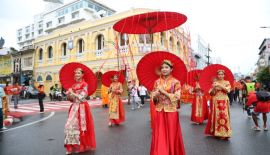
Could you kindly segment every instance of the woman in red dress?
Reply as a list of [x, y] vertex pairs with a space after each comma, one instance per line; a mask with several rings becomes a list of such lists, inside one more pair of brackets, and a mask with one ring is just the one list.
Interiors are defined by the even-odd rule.
[[64, 145], [67, 151], [68, 152], [65, 153], [70, 154], [74, 152], [84, 152], [90, 150], [95, 150], [96, 146], [94, 127], [93, 121], [90, 109], [90, 107], [86, 99], [85, 99], [88, 95], [88, 85], [84, 80], [83, 78], [84, 74], [84, 70], [80, 68], [77, 68], [74, 73], [75, 82], [72, 86], [72, 87], [68, 89], [67, 94], [67, 96], [72, 103], [69, 109], [67, 123], [66, 121], [64, 132], [65, 134]]
[[227, 94], [231, 89], [230, 81], [224, 80], [225, 72], [224, 70], [218, 70], [217, 73], [217, 78], [215, 82], [214, 80], [212, 87], [209, 92], [210, 92], [211, 97], [210, 104], [210, 113], [205, 131], [205, 133], [217, 137], [221, 139], [225, 139], [226, 140], [231, 137], [232, 133], [231, 125], [230, 120], [230, 108], [229, 99]]
[[118, 75], [114, 75], [112, 80], [114, 81], [110, 84], [109, 91], [109, 124], [107, 125], [111, 126], [114, 124], [118, 125], [121, 123], [125, 121], [125, 113], [123, 104], [121, 99], [121, 95], [123, 92], [122, 83], [118, 81]]
[[208, 117], [208, 112], [207, 101], [203, 93], [203, 92], [200, 87], [198, 82], [196, 82], [196, 85], [194, 91], [193, 89], [194, 94], [194, 98], [192, 104], [192, 110], [191, 117], [191, 121], [197, 124], [202, 124], [204, 120], [206, 120]]
[[180, 99], [181, 89], [180, 81], [179, 81], [171, 75], [173, 69], [173, 65], [170, 60], [164, 60], [161, 65], [161, 77], [155, 81], [154, 88], [152, 94], [152, 98], [155, 104], [156, 116], [155, 114], [154, 121], [155, 121], [152, 136], [151, 150], [150, 153], [152, 155], [184, 155], [185, 153], [180, 124], [178, 111], [177, 110], [178, 104]]

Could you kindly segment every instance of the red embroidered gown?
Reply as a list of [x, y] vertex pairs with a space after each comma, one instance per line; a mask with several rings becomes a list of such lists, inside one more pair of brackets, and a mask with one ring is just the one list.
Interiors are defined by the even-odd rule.
[[[77, 98], [73, 99], [72, 103], [69, 110], [67, 122], [66, 121], [64, 132], [65, 134], [64, 145], [67, 150], [67, 152], [82, 152], [90, 150], [94, 150], [96, 147], [95, 135], [94, 128], [93, 119], [91, 114], [90, 107], [86, 99], [88, 93], [87, 90], [88, 85], [86, 82], [82, 81], [83, 82], [78, 82], [73, 85], [72, 88], [73, 92], [79, 95], [79, 99]], [[71, 97], [70, 92], [67, 91], [67, 95]]]
[[123, 85], [119, 82], [112, 82], [110, 86], [110, 89], [111, 91], [109, 95], [109, 118], [111, 123], [115, 124], [119, 124], [125, 121], [125, 112], [123, 104], [121, 99], [121, 95], [123, 91], [122, 86]]
[[191, 121], [192, 121], [196, 123], [203, 123], [204, 120], [208, 119], [208, 113], [207, 100], [203, 93], [202, 94], [202, 90], [198, 87], [196, 88], [195, 88], [194, 92], [194, 96], [192, 104], [192, 106]]
[[214, 92], [212, 88], [210, 91], [212, 95], [211, 101], [210, 104], [210, 113], [208, 118], [208, 122], [205, 130], [205, 134], [209, 134], [213, 136], [224, 138], [228, 138], [232, 136], [232, 131], [230, 123], [230, 106], [228, 97], [227, 93], [230, 91], [231, 87], [229, 81], [222, 80], [216, 81], [226, 89], [219, 89], [215, 91]]
[[[171, 76], [167, 79], [162, 78], [158, 79], [155, 83], [154, 89], [152, 97], [153, 101], [157, 100], [155, 108], [156, 112], [154, 118], [154, 125], [153, 129], [150, 155], [185, 155], [184, 143], [183, 142], [181, 128], [179, 119], [179, 115], [177, 110], [181, 92], [181, 86], [179, 81]], [[158, 92], [156, 88], [161, 87], [168, 92], [168, 96]]]

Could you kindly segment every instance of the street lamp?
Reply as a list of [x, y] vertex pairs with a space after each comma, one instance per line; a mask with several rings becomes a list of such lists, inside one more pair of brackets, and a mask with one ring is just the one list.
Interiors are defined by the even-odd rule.
[[259, 28], [270, 28], [270, 26], [262, 26]]

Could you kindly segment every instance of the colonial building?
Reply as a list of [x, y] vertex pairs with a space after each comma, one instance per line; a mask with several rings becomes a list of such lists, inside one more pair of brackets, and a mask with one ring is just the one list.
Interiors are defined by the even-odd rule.
[[[115, 14], [105, 17], [93, 20], [87, 20], [61, 28], [55, 30], [48, 34], [35, 39], [34, 46], [35, 44], [35, 50], [34, 77], [35, 81], [44, 83], [46, 92], [48, 92], [50, 87], [56, 83], [59, 83], [59, 71], [63, 65], [69, 62], [79, 62], [83, 63], [93, 70], [98, 75], [110, 70], [125, 70], [127, 77], [136, 79], [135, 69], [138, 62], [144, 54], [151, 51], [151, 47], [152, 45], [152, 51], [165, 50], [180, 56], [189, 69], [190, 51], [190, 39], [188, 35], [184, 33], [183, 29], [179, 27], [175, 29], [153, 34], [153, 43], [151, 44], [150, 34], [138, 35], [134, 35], [120, 34], [114, 31], [112, 27], [118, 20], [133, 15], [153, 11], [148, 9], [133, 9], [131, 10]], [[99, 86], [95, 96], [100, 96], [99, 92], [100, 88], [100, 78], [99, 81]]]
[[46, 4], [46, 8], [44, 12], [34, 16], [34, 23], [22, 27], [17, 30], [17, 42], [21, 49], [26, 46], [32, 45], [32, 42], [38, 37], [49, 34], [53, 31], [57, 29], [62, 28], [86, 20], [93, 20], [105, 17], [115, 13], [114, 10], [96, 1], [92, 0], [75, 0], [69, 3], [65, 4], [64, 5], [63, 0], [43, 0]]
[[11, 66], [11, 52], [15, 50], [16, 49], [10, 48], [4, 48], [0, 49], [0, 71], [1, 69], [0, 74], [0, 84], [3, 84], [8, 81], [10, 82], [11, 80], [12, 67]]
[[260, 70], [260, 69], [265, 67], [270, 66], [270, 38], [265, 38], [261, 44], [259, 48], [259, 54], [258, 52], [259, 58], [257, 63], [258, 71]]
[[21, 84], [23, 84], [27, 86], [31, 85], [33, 82], [33, 76], [34, 62], [34, 58], [35, 50], [33, 45], [23, 47], [20, 51], [21, 61]]
[[34, 57], [33, 57], [35, 49], [33, 43], [36, 38], [49, 34], [55, 30], [75, 24], [86, 20], [88, 21], [92, 21], [108, 16], [116, 12], [114, 10], [100, 3], [93, 0], [75, 0], [69, 3], [65, 4], [64, 5], [63, 0], [43, 0], [46, 4], [46, 8], [44, 12], [34, 16], [34, 23], [22, 27], [17, 30], [17, 42], [20, 47], [20, 51], [14, 55], [17, 58], [14, 58], [15, 64], [20, 63], [20, 71], [13, 73], [12, 76], [21, 84], [29, 85], [32, 81], [33, 75]]

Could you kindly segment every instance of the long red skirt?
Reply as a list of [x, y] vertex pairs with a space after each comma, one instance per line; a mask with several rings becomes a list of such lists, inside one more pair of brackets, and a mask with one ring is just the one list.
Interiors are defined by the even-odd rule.
[[[84, 104], [85, 113], [86, 125], [86, 131], [80, 131], [80, 145], [68, 144], [64, 145], [67, 151], [70, 152], [83, 152], [91, 150], [95, 150], [96, 148], [95, 134], [94, 129], [94, 125], [92, 115], [91, 113], [89, 104], [86, 102], [81, 103], [79, 104]], [[80, 122], [80, 115], [78, 115], [79, 125], [81, 129]], [[80, 108], [78, 110], [79, 114], [81, 113]], [[68, 114], [69, 116], [72, 105], [69, 110], [69, 114]]]
[[153, 103], [152, 99], [150, 99], [150, 114], [151, 126], [152, 130], [154, 127], [155, 121], [154, 117], [155, 119], [156, 112], [154, 102]]
[[[196, 123], [203, 123], [204, 120], [208, 119], [208, 113], [209, 115], [208, 109], [207, 102], [205, 97], [203, 97], [203, 103], [201, 103], [201, 106], [195, 105], [199, 103], [196, 103], [196, 96], [195, 96], [192, 103], [191, 121], [195, 122]], [[196, 114], [197, 111], [200, 114]], [[201, 109], [196, 109], [196, 108], [200, 108]]]
[[155, 120], [155, 124], [152, 135], [152, 139], [150, 155], [185, 155], [184, 143], [183, 142], [178, 112], [166, 112], [162, 111], [160, 112], [156, 112]]
[[125, 121], [125, 110], [123, 104], [121, 100], [119, 100], [119, 119], [110, 119], [110, 121], [114, 124], [119, 124]]

